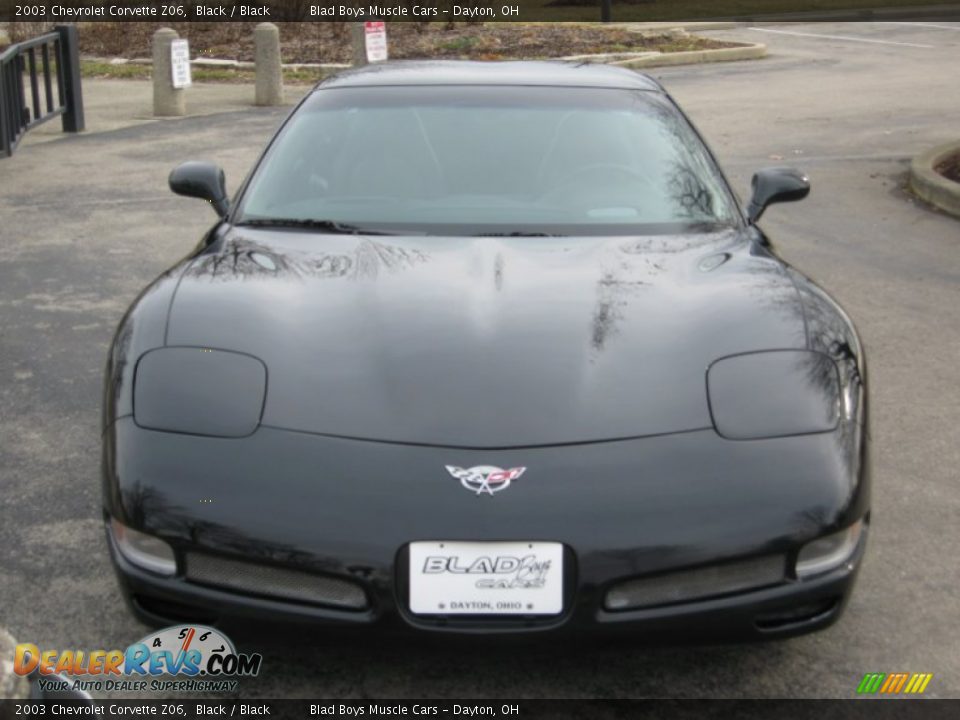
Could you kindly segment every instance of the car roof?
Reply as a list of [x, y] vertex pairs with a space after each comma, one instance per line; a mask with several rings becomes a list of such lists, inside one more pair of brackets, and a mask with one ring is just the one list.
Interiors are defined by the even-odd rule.
[[321, 82], [316, 89], [352, 87], [434, 85], [494, 85], [616, 88], [663, 92], [663, 88], [649, 76], [624, 68], [601, 64], [565, 61], [509, 61], [497, 62], [424, 60], [420, 61], [394, 61], [370, 65], [342, 72]]

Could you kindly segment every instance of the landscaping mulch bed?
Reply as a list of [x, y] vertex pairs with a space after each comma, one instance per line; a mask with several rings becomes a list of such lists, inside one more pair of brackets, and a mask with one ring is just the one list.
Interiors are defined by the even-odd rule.
[[[734, 47], [739, 43], [727, 43], [691, 35], [667, 33], [650, 37], [621, 28], [557, 23], [541, 24], [506, 23], [425, 23], [400, 22], [386, 24], [391, 59], [448, 58], [495, 60], [518, 58], [542, 58], [584, 54], [655, 51], [668, 52]], [[351, 58], [349, 27], [347, 23], [320, 22], [304, 23], [279, 23], [284, 63], [349, 63]], [[143, 58], [151, 56], [151, 36], [162, 23], [97, 23], [78, 23], [81, 54], [100, 57]], [[248, 61], [254, 60], [253, 23], [224, 23], [186, 22], [168, 24], [190, 42], [192, 56]]]

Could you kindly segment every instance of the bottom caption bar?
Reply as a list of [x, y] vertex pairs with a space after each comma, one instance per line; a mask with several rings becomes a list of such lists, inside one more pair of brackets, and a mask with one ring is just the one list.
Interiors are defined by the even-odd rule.
[[619, 718], [632, 717], [700, 720], [720, 712], [726, 717], [788, 720], [816, 716], [817, 720], [878, 720], [908, 718], [944, 720], [960, 717], [960, 700], [926, 700], [917, 702], [856, 700], [468, 700], [461, 701], [431, 700], [187, 700], [182, 699], [138, 700], [0, 700], [0, 719], [69, 717], [104, 718], [153, 716], [175, 718], [233, 717], [310, 718], [408, 717], [459, 718]]

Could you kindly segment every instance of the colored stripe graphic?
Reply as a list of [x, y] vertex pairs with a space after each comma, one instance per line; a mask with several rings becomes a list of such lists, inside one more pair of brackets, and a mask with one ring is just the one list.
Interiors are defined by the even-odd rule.
[[923, 694], [933, 677], [933, 673], [866, 673], [857, 688], [857, 694], [872, 694], [876, 693], [887, 694]]
[[867, 673], [862, 680], [857, 689], [857, 694], [871, 694], [878, 691], [885, 677], [885, 673]]
[[904, 692], [906, 693], [917, 694], [923, 693], [933, 676], [931, 673], [914, 673]]
[[880, 690], [881, 693], [890, 694], [895, 694], [900, 692], [908, 677], [908, 673], [891, 673], [887, 678]]

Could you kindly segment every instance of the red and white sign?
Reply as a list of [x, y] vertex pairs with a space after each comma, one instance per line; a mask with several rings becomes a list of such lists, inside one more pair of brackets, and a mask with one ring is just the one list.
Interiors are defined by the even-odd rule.
[[372, 63], [386, 61], [388, 58], [386, 28], [385, 22], [379, 21], [374, 22], [365, 22], [365, 43], [367, 62]]

